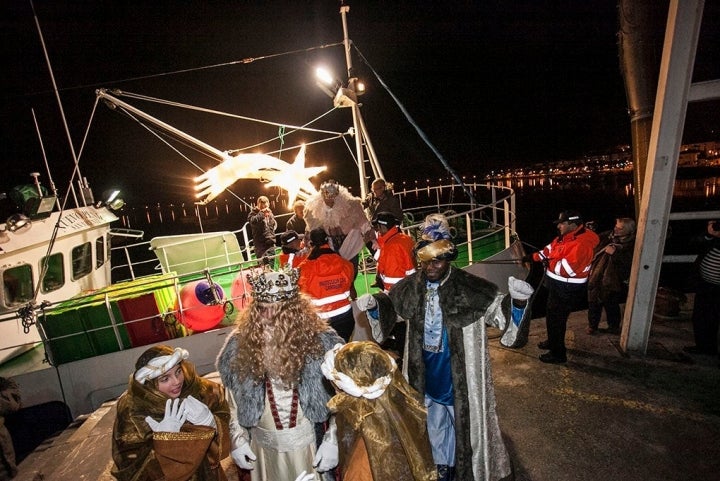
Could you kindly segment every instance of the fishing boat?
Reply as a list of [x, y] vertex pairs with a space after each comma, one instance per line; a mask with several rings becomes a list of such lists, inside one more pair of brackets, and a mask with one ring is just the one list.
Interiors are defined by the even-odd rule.
[[[147, 345], [160, 342], [188, 348], [200, 373], [213, 372], [216, 356], [237, 315], [250, 299], [246, 275], [274, 260], [272, 255], [256, 259], [247, 223], [234, 230], [205, 230], [200, 209], [229, 207], [217, 200], [238, 180], [256, 182], [276, 190], [275, 205], [288, 210], [294, 199], [314, 195], [323, 166], [304, 166], [318, 144], [332, 140], [344, 146], [358, 174], [357, 196], [364, 197], [371, 179], [384, 177], [362, 116], [359, 99], [362, 89], [360, 80], [349, 75], [343, 82], [332, 78], [323, 88], [331, 97], [332, 109], [344, 117], [342, 130], [315, 126], [317, 118], [296, 126], [117, 90], [97, 89], [95, 102], [100, 115], [123, 115], [147, 129], [149, 141], [163, 141], [187, 161], [194, 162], [179, 146], [213, 159], [217, 165], [201, 172], [194, 183], [198, 201], [189, 209], [197, 214], [199, 231], [180, 235], [162, 235], [146, 240], [142, 230], [134, 229], [115, 191], [96, 196], [83, 177], [64, 199], [52, 188], [46, 189], [38, 173], [17, 204], [18, 211], [0, 226], [0, 271], [5, 289], [0, 294], [0, 375], [13, 377], [20, 386], [24, 407], [62, 401], [73, 418], [90, 412], [124, 392], [129, 368]], [[430, 145], [451, 176], [447, 182], [405, 185], [395, 191], [405, 213], [403, 229], [416, 238], [419, 225], [428, 213], [446, 213], [461, 251], [457, 264], [506, 288], [508, 275], [523, 277], [527, 272], [517, 260], [524, 254], [515, 230], [515, 201], [512, 189], [481, 182], [466, 182], [451, 169], [435, 148]], [[225, 121], [243, 121], [271, 127], [274, 134], [249, 148], [218, 149], [133, 104], [149, 102], [221, 116]], [[369, 292], [375, 276], [372, 255], [363, 254], [356, 286], [357, 293]], [[346, 16], [349, 8], [341, 6], [344, 38], [337, 46], [343, 49], [347, 72], [352, 72], [353, 45], [348, 36]], [[233, 194], [232, 201], [246, 211], [249, 205], [242, 197]], [[294, 133], [302, 133], [303, 142], [290, 146]], [[358, 315], [357, 336], [363, 337], [362, 315]], [[292, 162], [281, 159], [292, 152]], [[87, 131], [92, 133], [92, 117]]]

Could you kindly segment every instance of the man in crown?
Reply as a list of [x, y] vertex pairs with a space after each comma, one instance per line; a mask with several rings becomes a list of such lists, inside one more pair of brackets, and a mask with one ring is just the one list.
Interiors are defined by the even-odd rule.
[[373, 336], [377, 342], [382, 342], [393, 329], [398, 318], [406, 319], [408, 324], [404, 354], [403, 369], [411, 386], [424, 396], [427, 409], [427, 423], [432, 453], [440, 481], [470, 481], [511, 479], [512, 475], [510, 459], [499, 429], [486, 332], [486, 323], [502, 330], [501, 344], [511, 347], [516, 346], [518, 324], [527, 319], [527, 300], [533, 292], [531, 285], [512, 277], [508, 279], [509, 296], [500, 292], [495, 284], [452, 266], [451, 262], [457, 257], [457, 249], [451, 240], [447, 219], [441, 214], [430, 214], [425, 220], [422, 230], [422, 239], [414, 248], [421, 269], [397, 282], [388, 293], [366, 294], [357, 299], [357, 307], [367, 312]]
[[[331, 471], [338, 463], [338, 450], [334, 423], [326, 405], [332, 395], [332, 389], [324, 379], [321, 369], [324, 353], [342, 340], [316, 313], [309, 301], [299, 294], [297, 283], [299, 276], [297, 268], [278, 271], [267, 271], [249, 278], [253, 291], [253, 301], [239, 316], [236, 329], [229, 335], [218, 357], [217, 366], [220, 376], [230, 395], [231, 419], [232, 458], [241, 469], [251, 470], [252, 481], [274, 481], [293, 480], [299, 472], [315, 473], [314, 480], [321, 480], [319, 473]], [[316, 426], [326, 422], [330, 427], [316, 439]]]
[[[326, 232], [331, 248], [353, 264], [355, 275], [357, 275], [358, 255], [367, 240], [375, 237], [371, 225], [364, 212], [361, 199], [352, 195], [347, 189], [334, 180], [329, 180], [322, 183], [318, 193], [307, 199], [304, 209], [307, 233], [320, 227]], [[355, 298], [353, 285], [351, 295]]]

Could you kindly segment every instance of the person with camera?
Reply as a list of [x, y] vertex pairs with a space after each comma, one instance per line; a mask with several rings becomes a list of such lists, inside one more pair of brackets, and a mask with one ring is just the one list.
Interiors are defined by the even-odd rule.
[[621, 319], [621, 313], [620, 304], [624, 303], [627, 297], [627, 289], [632, 263], [635, 240], [636, 222], [630, 218], [617, 218], [613, 230], [600, 234], [600, 242], [595, 248], [588, 281], [588, 325], [586, 332], [592, 335], [598, 331], [603, 308], [606, 314], [607, 332], [614, 334], [619, 334]]
[[700, 247], [700, 252], [695, 262], [698, 279], [698, 284], [694, 300], [692, 319], [695, 345], [685, 347], [684, 351], [691, 354], [718, 355], [718, 330], [720, 326], [720, 219], [707, 222], [706, 233], [699, 241]]
[[384, 179], [378, 178], [373, 181], [371, 185], [371, 191], [363, 201], [363, 207], [367, 210], [368, 219], [373, 219], [379, 212], [389, 212], [402, 223], [403, 217], [403, 213], [398, 198], [394, 196], [390, 185]]
[[265, 196], [260, 196], [257, 200], [256, 206], [253, 208], [248, 217], [252, 235], [256, 258], [259, 259], [267, 252], [271, 253], [275, 246], [275, 232], [277, 227], [277, 223], [269, 206], [271, 201]]

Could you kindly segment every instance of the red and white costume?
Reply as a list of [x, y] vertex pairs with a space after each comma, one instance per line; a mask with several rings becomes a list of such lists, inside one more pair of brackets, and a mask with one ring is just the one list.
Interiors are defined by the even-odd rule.
[[412, 238], [401, 231], [398, 226], [393, 226], [383, 235], [379, 235], [377, 239], [378, 249], [375, 253], [375, 258], [377, 262], [377, 272], [383, 283], [384, 292], [387, 292], [398, 282], [405, 277], [416, 272], [416, 266], [414, 254], [413, 255], [414, 242]]

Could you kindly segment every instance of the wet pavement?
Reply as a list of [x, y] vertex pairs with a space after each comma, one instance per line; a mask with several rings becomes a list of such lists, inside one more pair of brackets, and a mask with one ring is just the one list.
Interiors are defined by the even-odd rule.
[[[688, 310], [682, 310], [679, 317], [654, 319], [646, 356], [626, 356], [619, 350], [619, 336], [605, 333], [586, 335], [586, 311], [572, 313], [567, 331], [568, 363], [558, 365], [543, 364], [538, 359], [537, 343], [545, 338], [544, 319], [532, 320], [528, 346], [515, 350], [502, 348], [495, 339], [490, 342], [500, 424], [513, 460], [516, 481], [643, 480], [683, 481], [720, 479], [720, 370], [717, 357], [686, 355], [681, 347], [692, 344], [692, 330]], [[17, 480], [111, 480], [110, 437], [115, 404], [111, 402], [46, 443], [22, 462]], [[232, 472], [229, 479], [236, 479], [236, 472]]]
[[516, 481], [637, 480], [720, 480], [720, 370], [717, 356], [690, 356], [681, 351], [684, 346], [694, 344], [689, 311], [683, 310], [678, 318], [654, 318], [646, 356], [624, 356], [619, 347], [619, 336], [605, 333], [586, 334], [586, 311], [572, 313], [567, 331], [568, 360], [567, 364], [551, 365], [539, 362], [537, 343], [545, 339], [545, 319], [532, 320], [529, 344], [521, 350], [504, 349], [494, 342], [491, 349], [500, 423], [514, 462]]

